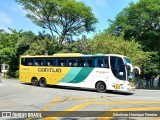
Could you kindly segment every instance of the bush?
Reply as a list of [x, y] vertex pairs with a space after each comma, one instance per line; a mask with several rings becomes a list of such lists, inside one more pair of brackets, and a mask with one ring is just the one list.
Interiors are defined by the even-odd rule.
[[18, 78], [19, 76], [19, 70], [15, 71], [11, 70], [8, 70], [7, 75], [8, 76], [14, 78]]
[[19, 71], [18, 69], [15, 73], [15, 77], [18, 78], [19, 76]]

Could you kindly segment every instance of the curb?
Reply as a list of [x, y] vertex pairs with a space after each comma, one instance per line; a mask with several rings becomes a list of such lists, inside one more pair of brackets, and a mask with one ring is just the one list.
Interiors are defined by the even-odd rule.
[[160, 90], [155, 90], [143, 89], [136, 89], [136, 91], [151, 91], [156, 92], [160, 92]]

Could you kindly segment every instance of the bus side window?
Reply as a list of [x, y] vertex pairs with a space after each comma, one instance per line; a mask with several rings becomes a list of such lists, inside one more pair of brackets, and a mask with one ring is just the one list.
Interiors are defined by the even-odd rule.
[[50, 66], [52, 64], [49, 62], [47, 62], [47, 66]]
[[28, 64], [30, 67], [32, 64], [32, 62], [29, 61]]
[[78, 65], [75, 61], [74, 66], [74, 67], [78, 67], [76, 66]]
[[110, 58], [110, 62], [112, 73], [113, 71], [114, 76], [116, 76], [117, 69], [116, 71], [117, 63], [117, 57], [115, 57], [111, 56]]
[[67, 66], [67, 59], [58, 59], [58, 66]]
[[34, 61], [34, 65], [37, 66], [43, 66], [44, 64], [43, 60], [44, 61], [42, 58], [36, 58]]
[[35, 62], [34, 65], [37, 66], [39, 65], [38, 62]]
[[108, 68], [109, 68], [109, 64], [108, 57], [106, 57], [105, 60], [105, 67]]
[[86, 67], [94, 67], [93, 60], [93, 58], [89, 58], [87, 61], [88, 66]]
[[68, 66], [72, 67], [73, 66], [73, 62], [71, 61], [69, 61], [69, 65]]
[[31, 66], [34, 65], [33, 62], [34, 64], [33, 59], [28, 59], [28, 61], [27, 65]]
[[102, 59], [98, 59], [98, 67], [104, 67], [103, 59], [101, 58]]
[[21, 58], [21, 64], [25, 66], [28, 65], [28, 58]]
[[82, 58], [78, 58], [77, 60], [78, 62], [77, 63], [78, 65], [76, 66], [80, 67], [84, 67], [85, 60]]
[[76, 59], [72, 58], [73, 59], [68, 59], [68, 66], [71, 67], [77, 67], [77, 64]]
[[83, 60], [82, 61], [83, 64], [82, 65], [83, 67], [87, 67], [88, 65], [87, 61], [85, 59]]
[[84, 62], [83, 66], [86, 67], [88, 67], [89, 66], [87, 62]]
[[94, 65], [92, 66], [97, 67], [98, 67], [98, 59], [97, 58], [93, 58], [93, 61]]
[[46, 66], [54, 66], [55, 64], [55, 60], [51, 58], [47, 58], [45, 61], [44, 59], [45, 63], [44, 61], [45, 65]]
[[40, 64], [42, 66], [44, 66], [44, 61], [41, 61]]

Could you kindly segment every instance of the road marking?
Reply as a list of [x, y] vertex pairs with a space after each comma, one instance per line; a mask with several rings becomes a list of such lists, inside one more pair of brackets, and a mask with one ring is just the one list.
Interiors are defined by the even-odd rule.
[[[91, 99], [100, 99], [100, 98], [74, 98], [74, 97], [67, 97], [61, 100], [58, 100], [59, 97], [54, 98], [52, 102], [41, 110], [40, 112], [42, 112], [42, 111], [47, 111], [50, 107], [53, 106], [55, 103], [63, 102], [68, 100], [91, 100]], [[101, 99], [102, 99], [102, 98]]]
[[80, 109], [90, 105], [101, 104], [158, 104], [156, 103], [160, 104], [160, 102], [150, 102], [136, 101], [116, 101], [112, 102], [90, 102], [82, 103], [67, 109], [63, 111], [56, 114], [52, 114], [51, 116], [60, 116], [58, 117], [45, 117], [44, 120], [52, 120], [56, 119], [60, 117], [62, 117], [68, 114]]
[[[57, 101], [59, 98], [59, 96], [55, 97], [51, 102], [51, 103], [46, 106], [39, 111], [39, 112], [43, 113], [42, 112], [46, 111], [52, 106], [57, 103], [66, 101], [68, 98], [68, 97], [65, 98], [61, 100]], [[35, 117], [31, 117], [26, 119], [26, 120], [30, 120]]]
[[90, 104], [160, 104], [160, 102], [154, 102], [140, 101], [114, 101], [112, 102], [90, 102]]
[[48, 109], [56, 103], [57, 103], [57, 101], [59, 98], [59, 96], [58, 96], [54, 98], [50, 104], [46, 106], [42, 109], [39, 111], [42, 112], [48, 110]]
[[150, 107], [144, 108], [140, 108], [136, 107], [138, 108], [117, 108], [111, 109], [101, 116], [100, 117], [98, 120], [105, 120], [103, 119], [108, 120], [110, 120], [114, 117], [106, 117], [109, 116], [113, 116], [113, 113], [110, 111], [118, 111], [116, 112], [121, 111], [148, 111], [153, 110], [151, 111], [156, 111], [160, 110], [160, 107]]
[[[105, 99], [103, 98], [84, 98], [74, 97], [70, 97], [69, 101], [70, 100], [92, 100]], [[109, 100], [108, 98], [107, 100]]]
[[[70, 113], [74, 112], [75, 110], [79, 110], [79, 109], [89, 105], [89, 103], [83, 103], [78, 105], [77, 105], [67, 109], [63, 111], [56, 114], [52, 114], [51, 116], [60, 116], [58, 117], [47, 117], [43, 119], [45, 120], [53, 120], [63, 116]], [[67, 112], [66, 113], [66, 111], [67, 111]]]
[[[76, 98], [76, 97], [66, 97], [66, 98], [64, 98], [63, 100], [60, 100], [60, 101], [55, 100], [55, 99], [48, 105], [40, 111], [47, 111], [50, 107], [53, 106], [54, 103], [59, 103], [59, 102], [63, 102], [67, 100], [91, 100], [91, 99], [103, 99], [103, 98]], [[78, 106], [76, 107], [76, 108], [69, 109], [67, 111], [70, 111], [73, 112], [73, 110], [72, 109], [78, 109], [77, 107], [80, 107]], [[64, 114], [64, 113], [58, 113], [59, 116], [62, 116], [65, 115], [66, 113]], [[83, 107], [83, 105], [81, 107]], [[58, 99], [58, 98], [57, 98]], [[80, 109], [80, 108], [79, 108]], [[56, 115], [57, 115], [57, 114]], [[54, 115], [53, 116], [54, 116]]]

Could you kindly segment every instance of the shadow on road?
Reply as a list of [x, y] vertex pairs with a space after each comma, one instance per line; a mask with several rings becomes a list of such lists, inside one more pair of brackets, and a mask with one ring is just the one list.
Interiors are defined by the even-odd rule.
[[[47, 85], [46, 88], [49, 88], [54, 89], [52, 88], [61, 89], [70, 90], [83, 91], [96, 92], [98, 92], [94, 89], [83, 88], [77, 87], [70, 87], [66, 86], [54, 85]], [[107, 90], [106, 92], [107, 94], [111, 94], [124, 95], [133, 95], [133, 93], [121, 92], [117, 91]], [[33, 84], [27, 83], [22, 83], [20, 84], [28, 85], [32, 86], [32, 85]], [[39, 86], [34, 86], [32, 87], [41, 87]]]

